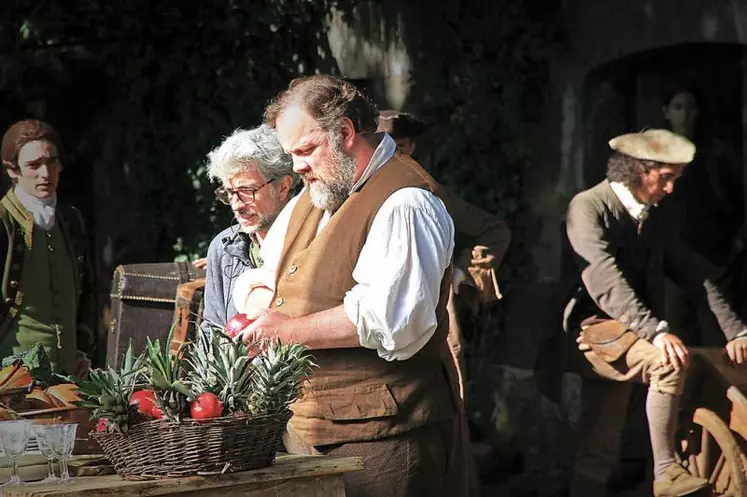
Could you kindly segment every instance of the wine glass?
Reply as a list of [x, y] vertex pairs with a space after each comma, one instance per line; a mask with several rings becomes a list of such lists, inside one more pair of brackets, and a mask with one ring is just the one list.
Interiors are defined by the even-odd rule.
[[7, 456], [12, 461], [12, 471], [10, 480], [2, 485], [0, 487], [9, 487], [22, 485], [23, 483], [18, 475], [18, 460], [25, 452], [30, 433], [31, 423], [26, 420], [16, 420], [12, 421], [0, 421], [0, 441]]
[[59, 430], [56, 425], [33, 425], [33, 433], [36, 437], [37, 442], [41, 454], [47, 458], [48, 464], [48, 473], [47, 477], [39, 482], [40, 484], [59, 483], [60, 479], [55, 476], [53, 462], [55, 458], [55, 453], [53, 449], [55, 433]]
[[61, 483], [69, 482], [71, 478], [69, 474], [68, 462], [71, 458], [72, 452], [74, 447], [78, 424], [76, 423], [65, 423], [63, 424], [54, 425], [56, 429], [54, 432], [52, 448], [55, 455], [60, 462], [61, 469], [60, 480]]

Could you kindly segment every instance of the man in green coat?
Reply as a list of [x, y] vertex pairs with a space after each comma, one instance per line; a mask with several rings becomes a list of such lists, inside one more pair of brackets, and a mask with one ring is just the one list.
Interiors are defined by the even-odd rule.
[[734, 313], [710, 277], [711, 271], [706, 260], [686, 248], [656, 205], [673, 192], [674, 184], [694, 155], [696, 147], [685, 138], [665, 130], [650, 130], [616, 137], [608, 143], [614, 151], [608, 163], [606, 180], [574, 197], [569, 206], [566, 219], [567, 239], [576, 263], [573, 273], [575, 288], [565, 308], [563, 326], [579, 345], [571, 353], [571, 362], [583, 377], [581, 426], [571, 497], [605, 496], [605, 484], [618, 455], [620, 434], [633, 381], [649, 384], [646, 409], [654, 461], [654, 497], [689, 495], [707, 486], [707, 481], [693, 476], [674, 461], [674, 442], [677, 410], [689, 359], [688, 349], [664, 318], [664, 275], [668, 276], [683, 288], [705, 297], [727, 340], [726, 352], [734, 363], [741, 364], [747, 360], [747, 327]]
[[74, 207], [58, 205], [56, 192], [62, 168], [60, 157], [62, 148], [58, 133], [48, 124], [37, 120], [24, 120], [13, 124], [4, 134], [0, 151], [4, 168], [14, 185], [0, 201], [0, 253], [5, 258], [1, 291], [3, 299], [0, 303], [0, 357], [21, 353], [40, 343], [48, 354], [53, 371], [82, 376], [90, 366], [88, 355], [93, 351], [94, 308], [89, 301], [88, 282], [92, 281], [87, 257], [85, 229], [80, 214]]

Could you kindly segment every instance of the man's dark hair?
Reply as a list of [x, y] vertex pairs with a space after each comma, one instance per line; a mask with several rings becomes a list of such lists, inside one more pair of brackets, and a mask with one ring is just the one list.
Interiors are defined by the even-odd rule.
[[58, 154], [62, 154], [62, 143], [56, 130], [49, 124], [38, 120], [30, 119], [16, 122], [8, 128], [3, 137], [0, 151], [0, 155], [3, 165], [7, 169], [18, 169], [18, 157], [20, 149], [27, 143], [39, 140], [45, 140], [51, 142], [56, 148]]
[[661, 163], [654, 161], [637, 159], [618, 152], [613, 152], [612, 156], [608, 159], [606, 178], [610, 181], [622, 183], [629, 187], [634, 186], [639, 186], [641, 180], [639, 175], [643, 172], [647, 172], [662, 167]]
[[342, 118], [347, 117], [352, 121], [355, 131], [360, 134], [374, 133], [377, 127], [378, 111], [375, 105], [360, 91], [352, 84], [339, 78], [327, 75], [314, 75], [294, 79], [286, 90], [282, 91], [266, 108], [264, 114], [264, 121], [274, 128], [279, 115], [293, 105], [300, 104], [315, 120], [319, 122], [324, 131], [328, 132], [339, 128]]

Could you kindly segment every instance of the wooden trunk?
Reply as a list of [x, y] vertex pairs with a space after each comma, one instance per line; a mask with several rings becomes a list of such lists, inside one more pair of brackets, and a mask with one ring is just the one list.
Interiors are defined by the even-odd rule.
[[196, 268], [188, 262], [176, 263], [149, 263], [118, 266], [114, 273], [111, 292], [111, 317], [107, 348], [107, 364], [116, 368], [129, 344], [132, 343], [134, 353], [139, 354], [145, 349], [146, 337], [165, 339], [173, 323], [178, 285], [205, 277], [205, 271]]

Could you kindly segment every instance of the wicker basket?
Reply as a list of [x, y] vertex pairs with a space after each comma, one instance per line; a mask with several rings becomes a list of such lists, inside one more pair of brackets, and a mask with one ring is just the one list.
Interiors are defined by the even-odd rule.
[[131, 426], [127, 435], [112, 433], [92, 433], [93, 438], [98, 442], [120, 476], [131, 479], [216, 474], [241, 471], [268, 466], [273, 462], [286, 425], [291, 415], [290, 409], [279, 414], [254, 416], [248, 415], [236, 415], [200, 421], [186, 418], [179, 423], [171, 422], [164, 419], [148, 421]]

